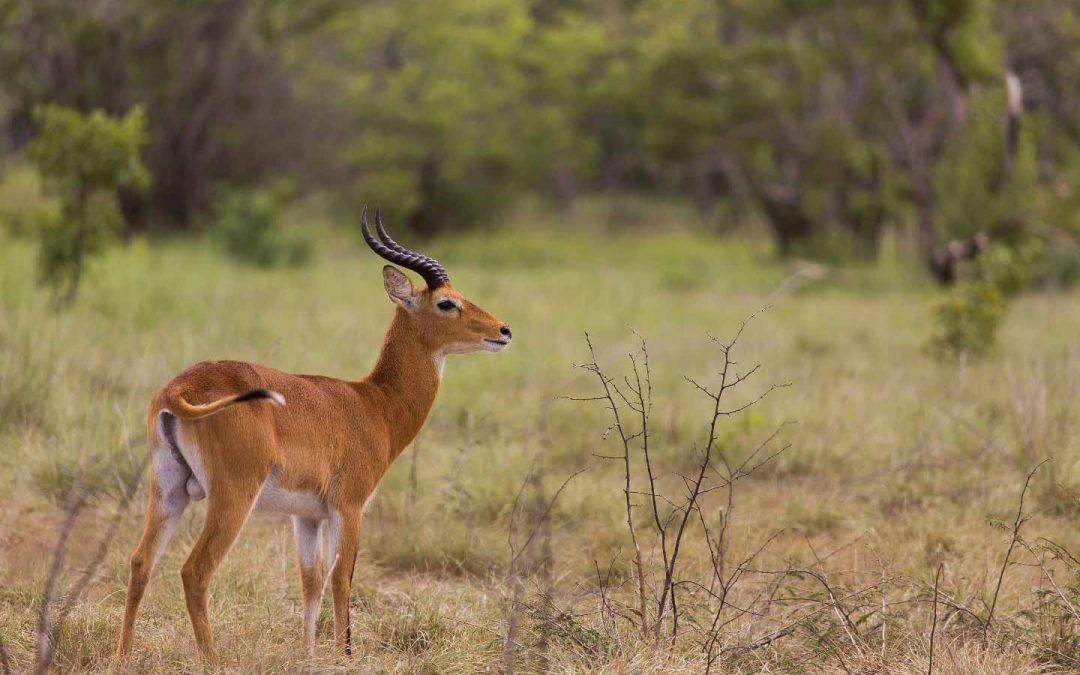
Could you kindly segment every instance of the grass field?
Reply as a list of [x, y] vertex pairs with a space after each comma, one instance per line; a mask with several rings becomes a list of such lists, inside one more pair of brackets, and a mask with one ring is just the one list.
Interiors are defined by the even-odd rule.
[[[602, 406], [558, 398], [596, 395], [596, 381], [573, 364], [587, 361], [586, 330], [609, 374], [625, 373], [639, 333], [647, 340], [653, 376], [652, 456], [667, 494], [678, 495], [706, 434], [710, 402], [682, 378], [713, 382], [722, 357], [707, 334], [730, 338], [742, 319], [767, 304], [773, 307], [750, 323], [738, 344], [740, 369], [761, 362], [762, 369], [734, 393], [733, 404], [751, 400], [771, 383], [790, 383], [744, 414], [721, 420], [719, 452], [737, 461], [786, 420], [777, 443], [792, 447], [739, 483], [730, 513], [718, 491], [703, 498], [702, 518], [727, 518], [729, 560], [740, 561], [775, 534], [734, 587], [718, 642], [717, 672], [926, 672], [933, 634], [935, 673], [1080, 671], [1078, 564], [1053, 557], [1045, 539], [1080, 552], [1080, 424], [1074, 412], [1080, 390], [1080, 296], [1025, 295], [1012, 304], [996, 356], [980, 362], [941, 362], [925, 352], [935, 289], [890, 256], [878, 267], [811, 275], [774, 261], [756, 241], [642, 231], [612, 236], [595, 229], [517, 230], [434, 242], [429, 252], [444, 261], [458, 290], [514, 327], [515, 341], [505, 353], [453, 357], [428, 424], [385, 479], [365, 519], [352, 611], [359, 656], [339, 657], [330, 646], [331, 611], [325, 599], [319, 621], [321, 644], [313, 660], [301, 652], [299, 586], [290, 524], [283, 518], [259, 516], [250, 522], [211, 586], [211, 617], [225, 671], [485, 672], [502, 669], [515, 583], [508, 571], [510, 527], [520, 548], [529, 526], [514, 501], [532, 467], [540, 474], [523, 498], [545, 504], [574, 472], [531, 545], [520, 595], [514, 663], [518, 671], [702, 672], [702, 622], [688, 613], [676, 641], [657, 648], [640, 640], [633, 611], [599, 612], [605, 599], [622, 608], [634, 605], [632, 550], [625, 521], [622, 464], [596, 457], [620, 453]], [[371, 366], [392, 309], [381, 289], [380, 260], [336, 229], [323, 238], [315, 264], [299, 270], [262, 271], [238, 266], [198, 241], [131, 242], [96, 265], [75, 307], [57, 315], [34, 283], [33, 246], [19, 240], [0, 240], [0, 630], [14, 672], [31, 669], [42, 594], [73, 475], [97, 492], [74, 528], [59, 599], [75, 584], [111, 518], [118, 489], [144, 455], [144, 415], [152, 393], [192, 361], [215, 358], [251, 360], [290, 371], [358, 378]], [[70, 673], [113, 669], [129, 554], [141, 530], [142, 489], [83, 598], [72, 609], [59, 633], [55, 668]], [[200, 670], [178, 572], [199, 530], [205, 501], [192, 508], [154, 574], [138, 620], [132, 672]], [[986, 626], [1027, 472], [1046, 457], [1027, 494], [1020, 543], [1014, 545], [991, 622]], [[709, 577], [711, 557], [699, 532], [684, 541], [682, 573], [687, 580]], [[634, 513], [652, 594], [662, 565], [644, 505]], [[686, 606], [710, 607], [703, 589], [682, 588]], [[641, 455], [635, 454], [636, 489], [641, 489]]]

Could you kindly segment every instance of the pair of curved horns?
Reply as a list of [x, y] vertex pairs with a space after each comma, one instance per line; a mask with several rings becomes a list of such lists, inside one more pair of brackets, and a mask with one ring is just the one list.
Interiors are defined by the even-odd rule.
[[400, 245], [389, 236], [381, 223], [380, 210], [376, 206], [375, 217], [375, 225], [380, 241], [373, 236], [369, 229], [366, 218], [367, 209], [365, 205], [362, 211], [361, 228], [364, 239], [368, 245], [373, 251], [384, 259], [418, 273], [425, 281], [429, 289], [434, 289], [449, 282], [449, 277], [442, 265], [433, 258], [412, 251]]

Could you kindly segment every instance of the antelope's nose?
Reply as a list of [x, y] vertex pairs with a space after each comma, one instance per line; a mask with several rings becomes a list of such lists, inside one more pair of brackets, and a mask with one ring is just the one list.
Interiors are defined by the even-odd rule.
[[505, 325], [500, 328], [500, 333], [508, 339], [512, 338], [512, 333], [509, 327]]

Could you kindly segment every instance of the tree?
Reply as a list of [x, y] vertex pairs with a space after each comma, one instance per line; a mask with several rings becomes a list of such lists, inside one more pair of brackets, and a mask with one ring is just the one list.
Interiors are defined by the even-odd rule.
[[934, 167], [946, 144], [966, 124], [969, 91], [973, 84], [990, 81], [1001, 76], [1001, 41], [991, 22], [991, 6], [984, 0], [909, 0], [910, 16], [908, 49], [898, 52], [897, 67], [890, 72], [890, 95], [885, 102], [899, 142], [897, 156], [908, 175], [912, 198], [917, 210], [917, 250], [925, 261], [931, 260], [940, 235], [934, 181]]
[[684, 9], [680, 24], [647, 62], [649, 103], [647, 134], [651, 148], [667, 161], [689, 165], [699, 187], [703, 174], [722, 173], [725, 183], [743, 198], [757, 204], [770, 226], [781, 254], [873, 257], [881, 231], [896, 206], [897, 189], [880, 102], [887, 65], [899, 43], [896, 28], [898, 10], [844, 0], [821, 3], [753, 2], [721, 6], [698, 2], [694, 13]]
[[149, 187], [149, 175], [140, 158], [140, 150], [146, 140], [146, 116], [138, 106], [119, 119], [110, 117], [99, 110], [86, 115], [72, 109], [53, 105], [43, 105], [36, 109], [34, 117], [39, 131], [29, 148], [29, 157], [41, 174], [45, 190], [59, 201], [59, 212], [49, 212], [42, 216], [39, 269], [42, 282], [52, 287], [58, 305], [69, 305], [75, 298], [87, 261], [101, 253], [123, 226], [116, 192], [121, 189], [144, 191]]
[[583, 12], [565, 8], [547, 9], [542, 5], [532, 10], [536, 21], [520, 55], [525, 79], [524, 99], [528, 108], [520, 135], [522, 142], [517, 144], [525, 180], [551, 195], [562, 211], [567, 213], [573, 210], [578, 191], [595, 183], [595, 167], [600, 162], [602, 141], [591, 122], [600, 114], [607, 91], [609, 68], [616, 59], [619, 45], [603, 24]]
[[490, 218], [495, 210], [512, 196], [519, 184], [521, 128], [523, 76], [517, 51], [529, 33], [531, 21], [522, 4], [511, 0], [457, 0], [432, 4], [412, 0], [365, 7], [340, 18], [329, 35], [346, 54], [348, 106], [354, 113], [355, 127], [345, 151], [345, 161], [356, 173], [364, 199], [378, 201], [390, 216], [403, 220], [418, 232], [429, 234]]
[[121, 201], [129, 229], [141, 229], [149, 223], [188, 229], [210, 208], [213, 189], [219, 182], [242, 187], [267, 182], [293, 171], [316, 182], [329, 174], [339, 140], [316, 132], [315, 120], [326, 122], [325, 95], [301, 100], [284, 65], [284, 52], [294, 41], [295, 34], [313, 30], [322, 20], [305, 19], [304, 12], [323, 7], [324, 1], [305, 3], [303, 8], [280, 8], [275, 0], [224, 0], [220, 2], [190, 2], [186, 0], [119, 0], [109, 3], [88, 3], [77, 0], [5, 0], [0, 3], [0, 88], [9, 107], [6, 118], [14, 146], [21, 147], [33, 133], [32, 112], [39, 103], [52, 103], [87, 112], [98, 109], [115, 116], [140, 104], [145, 111], [147, 134], [144, 158], [154, 181], [147, 201], [122, 192]]

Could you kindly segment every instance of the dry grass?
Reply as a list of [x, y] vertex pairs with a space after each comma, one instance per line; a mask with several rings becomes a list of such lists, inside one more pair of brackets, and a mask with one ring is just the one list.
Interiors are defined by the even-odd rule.
[[[1053, 458], [1032, 480], [1022, 535], [1037, 554], [1043, 537], [1080, 552], [1080, 423], [1074, 413], [1080, 388], [1080, 298], [1070, 295], [1023, 296], [1012, 308], [997, 356], [981, 363], [941, 363], [925, 354], [931, 292], [890, 267], [837, 274], [790, 295], [785, 270], [740, 244], [680, 236], [665, 244], [646, 235], [610, 238], [504, 234], [483, 246], [476, 240], [436, 243], [459, 289], [513, 325], [516, 343], [505, 354], [455, 358], [419, 446], [412, 492], [409, 449], [387, 477], [365, 521], [352, 615], [361, 655], [346, 660], [323, 643], [312, 661], [301, 654], [299, 592], [290, 531], [285, 520], [259, 516], [248, 525], [211, 587], [211, 613], [225, 671], [481, 672], [501, 668], [510, 603], [507, 532], [517, 490], [536, 460], [544, 470], [543, 491], [549, 498], [567, 476], [580, 469], [550, 513], [550, 589], [535, 565], [527, 576], [515, 664], [518, 671], [702, 672], [701, 636], [689, 625], [673, 649], [643, 644], [628, 618], [604, 616], [597, 580], [600, 568], [607, 596], [630, 605], [634, 588], [618, 468], [593, 456], [614, 450], [602, 411], [554, 398], [593, 393], [589, 377], [571, 366], [589, 358], [581, 334], [591, 332], [600, 362], [616, 370], [636, 344], [628, 323], [648, 338], [654, 376], [656, 451], [669, 491], [694, 464], [690, 448], [704, 435], [705, 403], [682, 375], [706, 381], [719, 363], [705, 332], [726, 335], [767, 300], [776, 306], [744, 335], [746, 362], [763, 362], [762, 382], [789, 381], [792, 386], [721, 428], [721, 448], [736, 461], [785, 419], [798, 421], [782, 435], [792, 449], [741, 483], [730, 521], [730, 560], [740, 560], [779, 530], [730, 601], [756, 610], [736, 616], [723, 630], [718, 672], [927, 672], [936, 570], [943, 565], [939, 589], [935, 673], [1078, 671], [1076, 624], [1030, 550], [1015, 548], [985, 640], [983, 631], [1026, 472], [1045, 457]], [[76, 471], [98, 492], [77, 525], [60, 598], [89, 558], [121, 484], [139, 460], [145, 406], [153, 390], [192, 360], [223, 357], [255, 360], [289, 370], [359, 377], [371, 363], [390, 310], [379, 289], [379, 261], [353, 247], [334, 246], [307, 270], [259, 272], [236, 268], [196, 244], [134, 245], [113, 252], [86, 285], [86, 294], [70, 313], [54, 316], [32, 284], [32, 250], [22, 242], [4, 242], [0, 258], [0, 631], [16, 673], [32, 667], [37, 614], [66, 491]], [[152, 580], [138, 623], [132, 672], [198, 670], [178, 570], [201, 525], [202, 506], [191, 509]], [[64, 672], [110, 670], [123, 600], [126, 560], [141, 527], [136, 507], [59, 637], [56, 667]], [[701, 535], [690, 534], [684, 555], [686, 577], [708, 578], [709, 561]], [[1076, 598], [1077, 564], [1046, 557], [1045, 567], [1067, 597]], [[795, 568], [822, 574], [852, 621], [841, 621], [821, 582]], [[661, 568], [657, 549], [642, 551], [651, 575]], [[329, 639], [330, 607], [324, 603], [318, 627]], [[717, 518], [720, 501], [705, 500], [703, 514]], [[687, 275], [685, 258], [701, 266]]]

